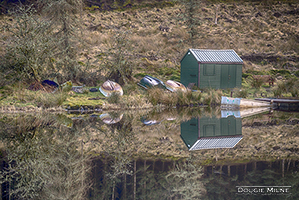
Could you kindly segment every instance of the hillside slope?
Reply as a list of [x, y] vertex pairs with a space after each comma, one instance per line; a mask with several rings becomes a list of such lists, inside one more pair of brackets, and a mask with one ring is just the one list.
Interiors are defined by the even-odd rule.
[[[135, 67], [135, 74], [142, 72], [158, 76], [168, 76], [177, 79], [179, 76], [179, 70], [180, 60], [188, 48], [219, 49], [234, 49], [242, 58], [244, 61], [243, 73], [255, 70], [260, 71], [274, 69], [286, 69], [292, 71], [297, 71], [299, 67], [299, 16], [299, 4], [286, 4], [278, 3], [269, 7], [256, 3], [244, 3], [201, 4], [201, 9], [199, 10], [200, 22], [199, 30], [196, 38], [190, 41], [187, 27], [183, 21], [178, 20], [178, 16], [184, 12], [182, 5], [177, 5], [161, 8], [152, 8], [128, 9], [124, 11], [111, 11], [107, 12], [93, 11], [86, 10], [83, 17], [85, 30], [84, 33], [87, 43], [89, 44], [82, 54], [94, 61], [103, 52], [107, 51], [115, 41], [113, 37], [117, 34], [129, 31], [126, 40], [129, 41], [125, 54]], [[215, 15], [217, 9], [217, 24], [215, 24]], [[96, 61], [95, 65], [101, 64]]]

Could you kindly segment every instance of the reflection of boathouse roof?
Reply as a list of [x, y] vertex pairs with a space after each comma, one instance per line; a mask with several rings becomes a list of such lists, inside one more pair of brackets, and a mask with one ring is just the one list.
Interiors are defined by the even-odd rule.
[[181, 137], [184, 142], [189, 150], [209, 149], [222, 148], [233, 148], [242, 138], [242, 118], [236, 118], [233, 116], [228, 116], [225, 118], [218, 118], [214, 117], [210, 118], [209, 117], [193, 118], [191, 120], [181, 123]]
[[233, 136], [224, 137], [218, 138], [220, 137], [206, 138], [202, 138], [198, 139], [194, 145], [189, 149], [190, 151], [193, 150], [206, 149], [225, 148], [232, 148], [244, 137], [241, 135], [233, 137]]

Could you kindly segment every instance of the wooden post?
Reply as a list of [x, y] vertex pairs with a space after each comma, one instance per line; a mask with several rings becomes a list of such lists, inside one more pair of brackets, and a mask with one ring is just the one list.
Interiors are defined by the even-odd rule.
[[244, 172], [246, 175], [247, 169], [247, 162], [244, 167]]
[[231, 172], [230, 165], [228, 165], [228, 176], [231, 176]]
[[257, 162], [256, 161], [253, 163], [254, 167], [253, 167], [255, 171], [257, 168]]

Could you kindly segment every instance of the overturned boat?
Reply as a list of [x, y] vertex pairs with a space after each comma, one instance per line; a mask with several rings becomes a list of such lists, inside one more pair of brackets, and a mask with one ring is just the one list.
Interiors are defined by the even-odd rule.
[[187, 89], [182, 83], [175, 81], [171, 80], [167, 80], [165, 84], [166, 88], [170, 91], [172, 92], [181, 91], [187, 91]]
[[29, 90], [36, 91], [40, 90], [50, 93], [52, 93], [56, 92], [59, 87], [59, 85], [55, 82], [51, 80], [47, 80], [47, 79], [41, 82], [37, 81], [31, 84], [28, 88]]
[[233, 98], [222, 96], [221, 99], [221, 106], [224, 107], [240, 107], [244, 108], [257, 107], [268, 107], [272, 106], [271, 103], [272, 102], [264, 102], [256, 100], [247, 99], [237, 98]]
[[145, 77], [141, 79], [139, 83], [136, 84], [143, 88], [147, 90], [148, 89], [155, 87], [161, 88], [162, 89], [166, 89], [166, 87], [164, 83], [160, 80], [154, 77], [152, 77], [148, 75], [145, 76]]
[[101, 87], [100, 86], [99, 90], [105, 97], [109, 97], [112, 93], [116, 93], [122, 96], [123, 94], [123, 90], [121, 86], [118, 83], [108, 80], [107, 81], [103, 83]]

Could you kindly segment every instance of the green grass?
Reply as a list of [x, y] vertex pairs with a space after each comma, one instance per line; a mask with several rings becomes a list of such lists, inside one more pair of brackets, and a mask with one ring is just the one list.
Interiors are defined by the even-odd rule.
[[[105, 101], [106, 97], [100, 92], [90, 92], [84, 93], [82, 94], [71, 91], [72, 92], [69, 92], [68, 96], [62, 105], [66, 107], [85, 106], [102, 106], [106, 100]], [[89, 89], [88, 87], [87, 89]], [[100, 98], [102, 99], [99, 99]], [[94, 100], [91, 100], [92, 99]]]

